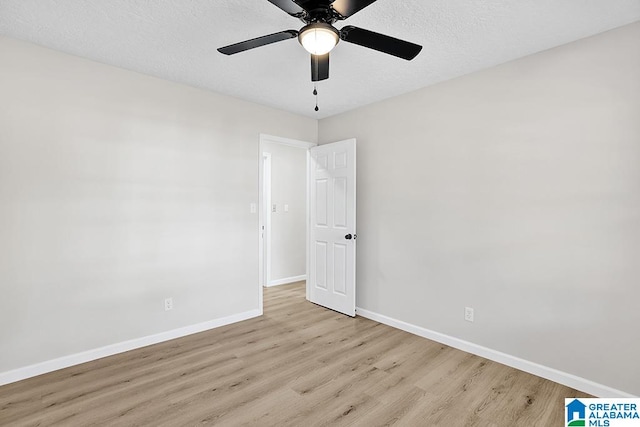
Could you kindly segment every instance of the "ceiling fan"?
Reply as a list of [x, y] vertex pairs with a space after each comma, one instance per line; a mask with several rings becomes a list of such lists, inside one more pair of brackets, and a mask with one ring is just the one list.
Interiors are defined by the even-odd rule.
[[218, 49], [220, 53], [231, 55], [255, 48], [297, 37], [300, 43], [311, 55], [311, 80], [315, 82], [328, 79], [329, 75], [329, 53], [340, 40], [369, 48], [408, 60], [415, 58], [421, 50], [423, 46], [353, 26], [346, 26], [340, 29], [336, 29], [333, 24], [338, 21], [344, 20], [375, 2], [377, 0], [267, 0], [290, 15], [301, 20], [305, 24], [299, 31], [293, 30], [288, 30], [248, 40], [223, 47]]

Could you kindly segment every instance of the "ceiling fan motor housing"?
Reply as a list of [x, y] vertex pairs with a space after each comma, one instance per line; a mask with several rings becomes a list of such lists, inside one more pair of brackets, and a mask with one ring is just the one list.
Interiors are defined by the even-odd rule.
[[295, 3], [300, 5], [306, 12], [305, 16], [300, 16], [301, 20], [308, 23], [321, 22], [331, 24], [339, 20], [346, 19], [335, 10], [331, 6], [332, 1], [324, 0], [297, 0]]

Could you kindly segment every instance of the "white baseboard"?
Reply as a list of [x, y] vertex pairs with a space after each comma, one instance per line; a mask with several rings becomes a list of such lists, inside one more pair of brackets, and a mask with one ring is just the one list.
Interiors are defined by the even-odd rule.
[[421, 327], [361, 308], [356, 308], [356, 314], [361, 316], [387, 325], [452, 347], [538, 376], [598, 397], [617, 398], [632, 398], [636, 396], [580, 377], [529, 361], [466, 341]]
[[47, 361], [9, 371], [0, 373], [0, 386], [61, 369], [124, 352], [208, 330], [256, 317], [262, 315], [262, 309], [256, 309], [241, 313], [156, 334], [126, 341]]
[[298, 276], [295, 276], [281, 279], [271, 280], [268, 282], [267, 287], [277, 286], [282, 285], [293, 283], [305, 280], [307, 279], [307, 275], [302, 275]]

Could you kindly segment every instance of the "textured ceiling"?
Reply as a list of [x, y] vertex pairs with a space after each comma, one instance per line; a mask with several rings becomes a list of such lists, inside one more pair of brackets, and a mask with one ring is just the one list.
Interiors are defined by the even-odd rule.
[[330, 79], [318, 85], [320, 112], [315, 113], [308, 53], [293, 39], [231, 56], [220, 55], [215, 48], [247, 39], [287, 29], [299, 29], [302, 24], [265, 0], [0, 0], [0, 34], [131, 70], [206, 89], [316, 118], [322, 118], [576, 40], [640, 20], [640, 0], [380, 0], [335, 27], [353, 25], [405, 39], [423, 45], [424, 49], [416, 59], [409, 62], [352, 44], [341, 42], [331, 54]]

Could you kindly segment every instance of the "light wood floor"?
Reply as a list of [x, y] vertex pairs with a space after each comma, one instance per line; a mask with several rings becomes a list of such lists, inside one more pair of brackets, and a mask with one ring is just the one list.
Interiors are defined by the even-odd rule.
[[224, 327], [114, 356], [0, 387], [0, 425], [20, 426], [53, 425], [78, 426], [100, 425], [119, 426], [187, 426], [203, 424], [277, 426], [380, 426], [385, 425], [420, 426], [561, 426], [564, 415], [564, 397], [588, 396], [572, 389], [392, 328], [363, 318], [350, 318], [305, 302], [303, 283], [265, 289], [264, 316]]

